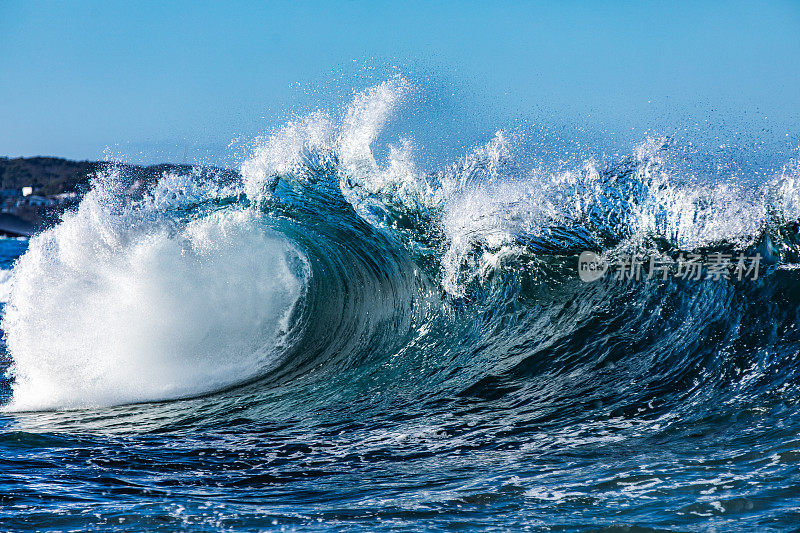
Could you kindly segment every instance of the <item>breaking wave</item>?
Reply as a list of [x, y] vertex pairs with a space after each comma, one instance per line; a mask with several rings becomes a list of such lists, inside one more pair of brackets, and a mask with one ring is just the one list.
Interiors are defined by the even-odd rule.
[[[188, 175], [165, 174], [157, 184], [144, 185], [112, 165], [95, 179], [93, 191], [58, 226], [33, 238], [28, 251], [13, 268], [2, 325], [13, 364], [9, 373], [12, 410], [70, 408], [165, 400], [206, 394], [259, 380], [273, 382], [309, 374], [323, 374], [425, 352], [432, 373], [421, 386], [435, 392], [486, 391], [504, 381], [546, 395], [558, 394], [548, 377], [608, 365], [627, 368], [625, 394], [613, 378], [594, 394], [605, 399], [613, 388], [618, 402], [648, 403], [662, 386], [716, 379], [712, 367], [724, 374], [767, 371], [789, 363], [775, 354], [786, 344], [796, 356], [793, 333], [763, 339], [754, 332], [766, 323], [781, 323], [798, 311], [796, 299], [764, 308], [766, 295], [792, 282], [798, 257], [799, 165], [794, 160], [766, 184], [744, 185], [736, 180], [686, 179], [669, 171], [669, 158], [675, 147], [668, 139], [648, 139], [631, 156], [602, 167], [590, 160], [574, 168], [525, 165], [515, 159], [514, 137], [502, 132], [441, 170], [422, 172], [415, 165], [413, 141], [402, 139], [390, 145], [385, 162], [376, 160], [372, 144], [411, 88], [403, 78], [396, 78], [360, 93], [340, 116], [318, 112], [288, 123], [257, 143], [240, 170], [241, 180], [224, 180], [205, 168]], [[762, 253], [768, 269], [759, 284], [670, 281], [658, 283], [585, 285], [575, 276], [576, 254], [589, 249], [610, 257], [629, 252], [656, 254], [716, 250]], [[737, 363], [721, 370], [727, 356]]]
[[[126, 437], [130, 452], [114, 440], [92, 437], [103, 453], [65, 451], [52, 472], [88, 456], [91, 487], [98, 467], [126, 453], [124, 491], [142, 490], [122, 527], [147, 529], [165, 519], [216, 528], [234, 523], [206, 505], [212, 480], [248, 501], [265, 501], [282, 486], [290, 511], [242, 504], [235, 513], [259, 525], [382, 518], [400, 527], [426, 516], [444, 528], [468, 519], [476, 526], [538, 527], [631, 524], [695, 529], [711, 516], [721, 528], [794, 524], [789, 488], [796, 485], [797, 432], [800, 427], [800, 163], [794, 159], [763, 180], [686, 172], [684, 149], [670, 138], [647, 138], [630, 156], [601, 161], [537, 161], [520, 135], [501, 131], [448, 165], [422, 169], [413, 139], [403, 138], [377, 150], [381, 133], [415, 88], [400, 76], [361, 93], [340, 113], [316, 112], [290, 122], [255, 143], [236, 176], [200, 167], [189, 173], [167, 172], [154, 184], [113, 163], [95, 177], [91, 192], [57, 226], [31, 238], [27, 251], [0, 280], [8, 371], [0, 387], [7, 416], [37, 424], [144, 433], [148, 438]], [[757, 279], [602, 279], [587, 284], [578, 277], [578, 255], [585, 250], [611, 261], [634, 254], [662, 258], [691, 254], [760, 255], [763, 267]], [[174, 516], [135, 506], [177, 486], [187, 495]], [[8, 445], [57, 438], [24, 432], [2, 435]], [[161, 435], [181, 435], [186, 444], [161, 439]], [[36, 483], [9, 491], [23, 497]]]

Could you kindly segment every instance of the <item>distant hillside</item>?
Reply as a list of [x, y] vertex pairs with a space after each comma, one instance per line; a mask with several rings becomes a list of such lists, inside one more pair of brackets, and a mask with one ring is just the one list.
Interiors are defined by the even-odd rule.
[[[5, 226], [27, 222], [35, 229], [44, 228], [54, 224], [65, 210], [77, 205], [84, 193], [88, 191], [91, 178], [109, 163], [92, 161], [73, 161], [61, 158], [49, 157], [14, 158], [0, 157], [0, 211], [6, 218], [13, 217], [17, 222], [0, 225], [0, 234], [23, 234]], [[159, 179], [167, 171], [188, 172], [194, 168], [189, 165], [162, 164], [150, 166], [120, 165], [122, 171], [137, 183], [146, 185]], [[234, 171], [205, 167], [203, 170], [221, 180], [233, 180], [238, 176]], [[23, 187], [32, 187], [32, 194], [24, 196]]]
[[[34, 194], [46, 196], [74, 192], [85, 192], [88, 188], [89, 180], [94, 174], [109, 163], [93, 161], [75, 161], [52, 157], [11, 158], [5, 157], [0, 157], [0, 189], [17, 189], [28, 186], [34, 187]], [[193, 167], [187, 165], [162, 164], [149, 166], [121, 165], [124, 169], [147, 181], [158, 178], [164, 171], [175, 170], [187, 171]], [[220, 171], [225, 175], [235, 175], [230, 171]]]
[[0, 157], [0, 189], [17, 189], [27, 186], [32, 186], [37, 194], [43, 194], [47, 195], [68, 192], [78, 192], [82, 187], [88, 185], [88, 177], [97, 171], [103, 163], [86, 161], [74, 161], [58, 158], [48, 157], [14, 158]]

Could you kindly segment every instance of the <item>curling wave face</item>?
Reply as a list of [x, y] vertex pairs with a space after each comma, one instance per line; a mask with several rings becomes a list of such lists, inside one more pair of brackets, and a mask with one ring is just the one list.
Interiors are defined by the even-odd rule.
[[[301, 506], [306, 517], [344, 519], [326, 501], [380, 515], [413, 522], [423, 507], [447, 524], [474, 507], [476, 524], [530, 524], [531, 509], [543, 516], [540, 525], [631, 524], [695, 527], [700, 516], [719, 516], [720, 526], [747, 516], [750, 526], [789, 520], [789, 510], [771, 493], [798, 480], [787, 459], [800, 418], [796, 402], [800, 384], [800, 235], [800, 165], [793, 160], [772, 178], [751, 185], [736, 178], [686, 179], [671, 162], [677, 147], [667, 139], [648, 139], [631, 156], [602, 166], [590, 160], [574, 167], [525, 163], [516, 137], [502, 132], [446, 167], [423, 173], [414, 161], [414, 143], [404, 138], [389, 147], [384, 162], [373, 155], [381, 130], [412, 87], [398, 77], [358, 95], [339, 116], [318, 112], [292, 122], [258, 142], [240, 170], [241, 180], [225, 183], [205, 169], [190, 175], [165, 175], [157, 185], [141, 186], [112, 167], [96, 178], [94, 189], [60, 225], [34, 238], [12, 272], [2, 323], [10, 358], [8, 411], [98, 407], [209, 395], [193, 401], [107, 412], [115, 428], [134, 418], [140, 431], [222, 433], [246, 419], [261, 439], [302, 439], [304, 464], [274, 463], [269, 474], [311, 494]], [[604, 280], [585, 284], [577, 275], [577, 254], [588, 249], [611, 260], [632, 253], [662, 257], [695, 252], [761, 255], [764, 268], [758, 280]], [[376, 473], [362, 470], [365, 456], [376, 471], [397, 474], [388, 493], [379, 482], [359, 495], [340, 492], [341, 461], [363, 481]], [[248, 468], [230, 468], [219, 480], [245, 491], [263, 486]], [[725, 481], [696, 477], [734, 456]], [[219, 447], [217, 453], [256, 461], [257, 451]], [[313, 490], [301, 480], [307, 469], [324, 478]], [[677, 512], [664, 521], [652, 515], [654, 503]], [[610, 522], [596, 509], [621, 508]], [[278, 425], [258, 434], [266, 419]], [[190, 414], [195, 408], [205, 413], [201, 422]], [[622, 456], [618, 464], [597, 459]], [[255, 520], [257, 511], [238, 510]], [[765, 513], [747, 514], [758, 504]], [[210, 516], [194, 509], [201, 522]]]

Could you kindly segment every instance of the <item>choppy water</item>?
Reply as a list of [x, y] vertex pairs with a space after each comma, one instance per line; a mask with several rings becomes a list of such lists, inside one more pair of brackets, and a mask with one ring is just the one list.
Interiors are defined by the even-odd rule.
[[[340, 115], [317, 113], [288, 124], [258, 144], [241, 168], [242, 181], [221, 183], [209, 170], [166, 176], [155, 186], [141, 187], [113, 166], [96, 178], [93, 190], [59, 226], [29, 241], [1, 241], [5, 381], [0, 385], [5, 404], [0, 419], [0, 523], [3, 529], [76, 530], [484, 530], [793, 530], [800, 524], [800, 331], [800, 187], [797, 161], [755, 184], [736, 179], [691, 179], [669, 170], [674, 145], [651, 138], [627, 158], [555, 169], [526, 165], [515, 159], [513, 142], [503, 133], [436, 172], [418, 171], [411, 142], [398, 142], [379, 162], [370, 147], [408, 88], [401, 78], [360, 93]], [[631, 253], [664, 257], [686, 252], [760, 255], [765, 259], [758, 280], [616, 280], [611, 276], [586, 284], [577, 275], [577, 255], [587, 249], [612, 259]]]

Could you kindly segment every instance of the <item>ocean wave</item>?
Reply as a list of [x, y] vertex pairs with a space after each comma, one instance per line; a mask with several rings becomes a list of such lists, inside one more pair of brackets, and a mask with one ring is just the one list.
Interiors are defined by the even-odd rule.
[[[795, 343], [791, 320], [800, 303], [793, 293], [800, 213], [797, 161], [763, 183], [744, 185], [735, 175], [725, 179], [680, 175], [671, 165], [676, 143], [666, 138], [649, 138], [629, 156], [603, 165], [589, 159], [576, 166], [531, 164], [517, 158], [522, 143], [513, 134], [501, 131], [451, 164], [425, 171], [414, 160], [414, 142], [404, 138], [390, 144], [385, 159], [376, 158], [373, 144], [414, 87], [399, 76], [357, 95], [340, 114], [317, 112], [292, 121], [257, 142], [240, 169], [241, 181], [222, 181], [201, 168], [187, 175], [168, 174], [148, 189], [113, 166], [96, 177], [92, 191], [58, 226], [32, 238], [28, 252], [14, 266], [2, 323], [11, 359], [9, 410], [76, 408], [192, 397], [253, 383], [264, 390], [306, 380], [328, 384], [318, 395], [345, 395], [333, 385], [343, 372], [355, 372], [364, 387], [399, 387], [407, 395], [432, 398], [512, 397], [559, 407], [543, 417], [586, 419], [602, 404], [625, 414], [657, 405], [662, 413], [678, 412], [725, 387], [729, 398], [756, 382], [765, 392], [777, 367], [790, 382], [796, 379]], [[670, 254], [716, 250], [764, 255], [765, 270], [759, 283], [673, 280], [585, 284], [577, 277], [577, 255], [585, 249], [612, 258], [631, 253]], [[768, 324], [780, 324], [781, 336], [764, 332]], [[783, 290], [785, 298], [767, 303]]]

